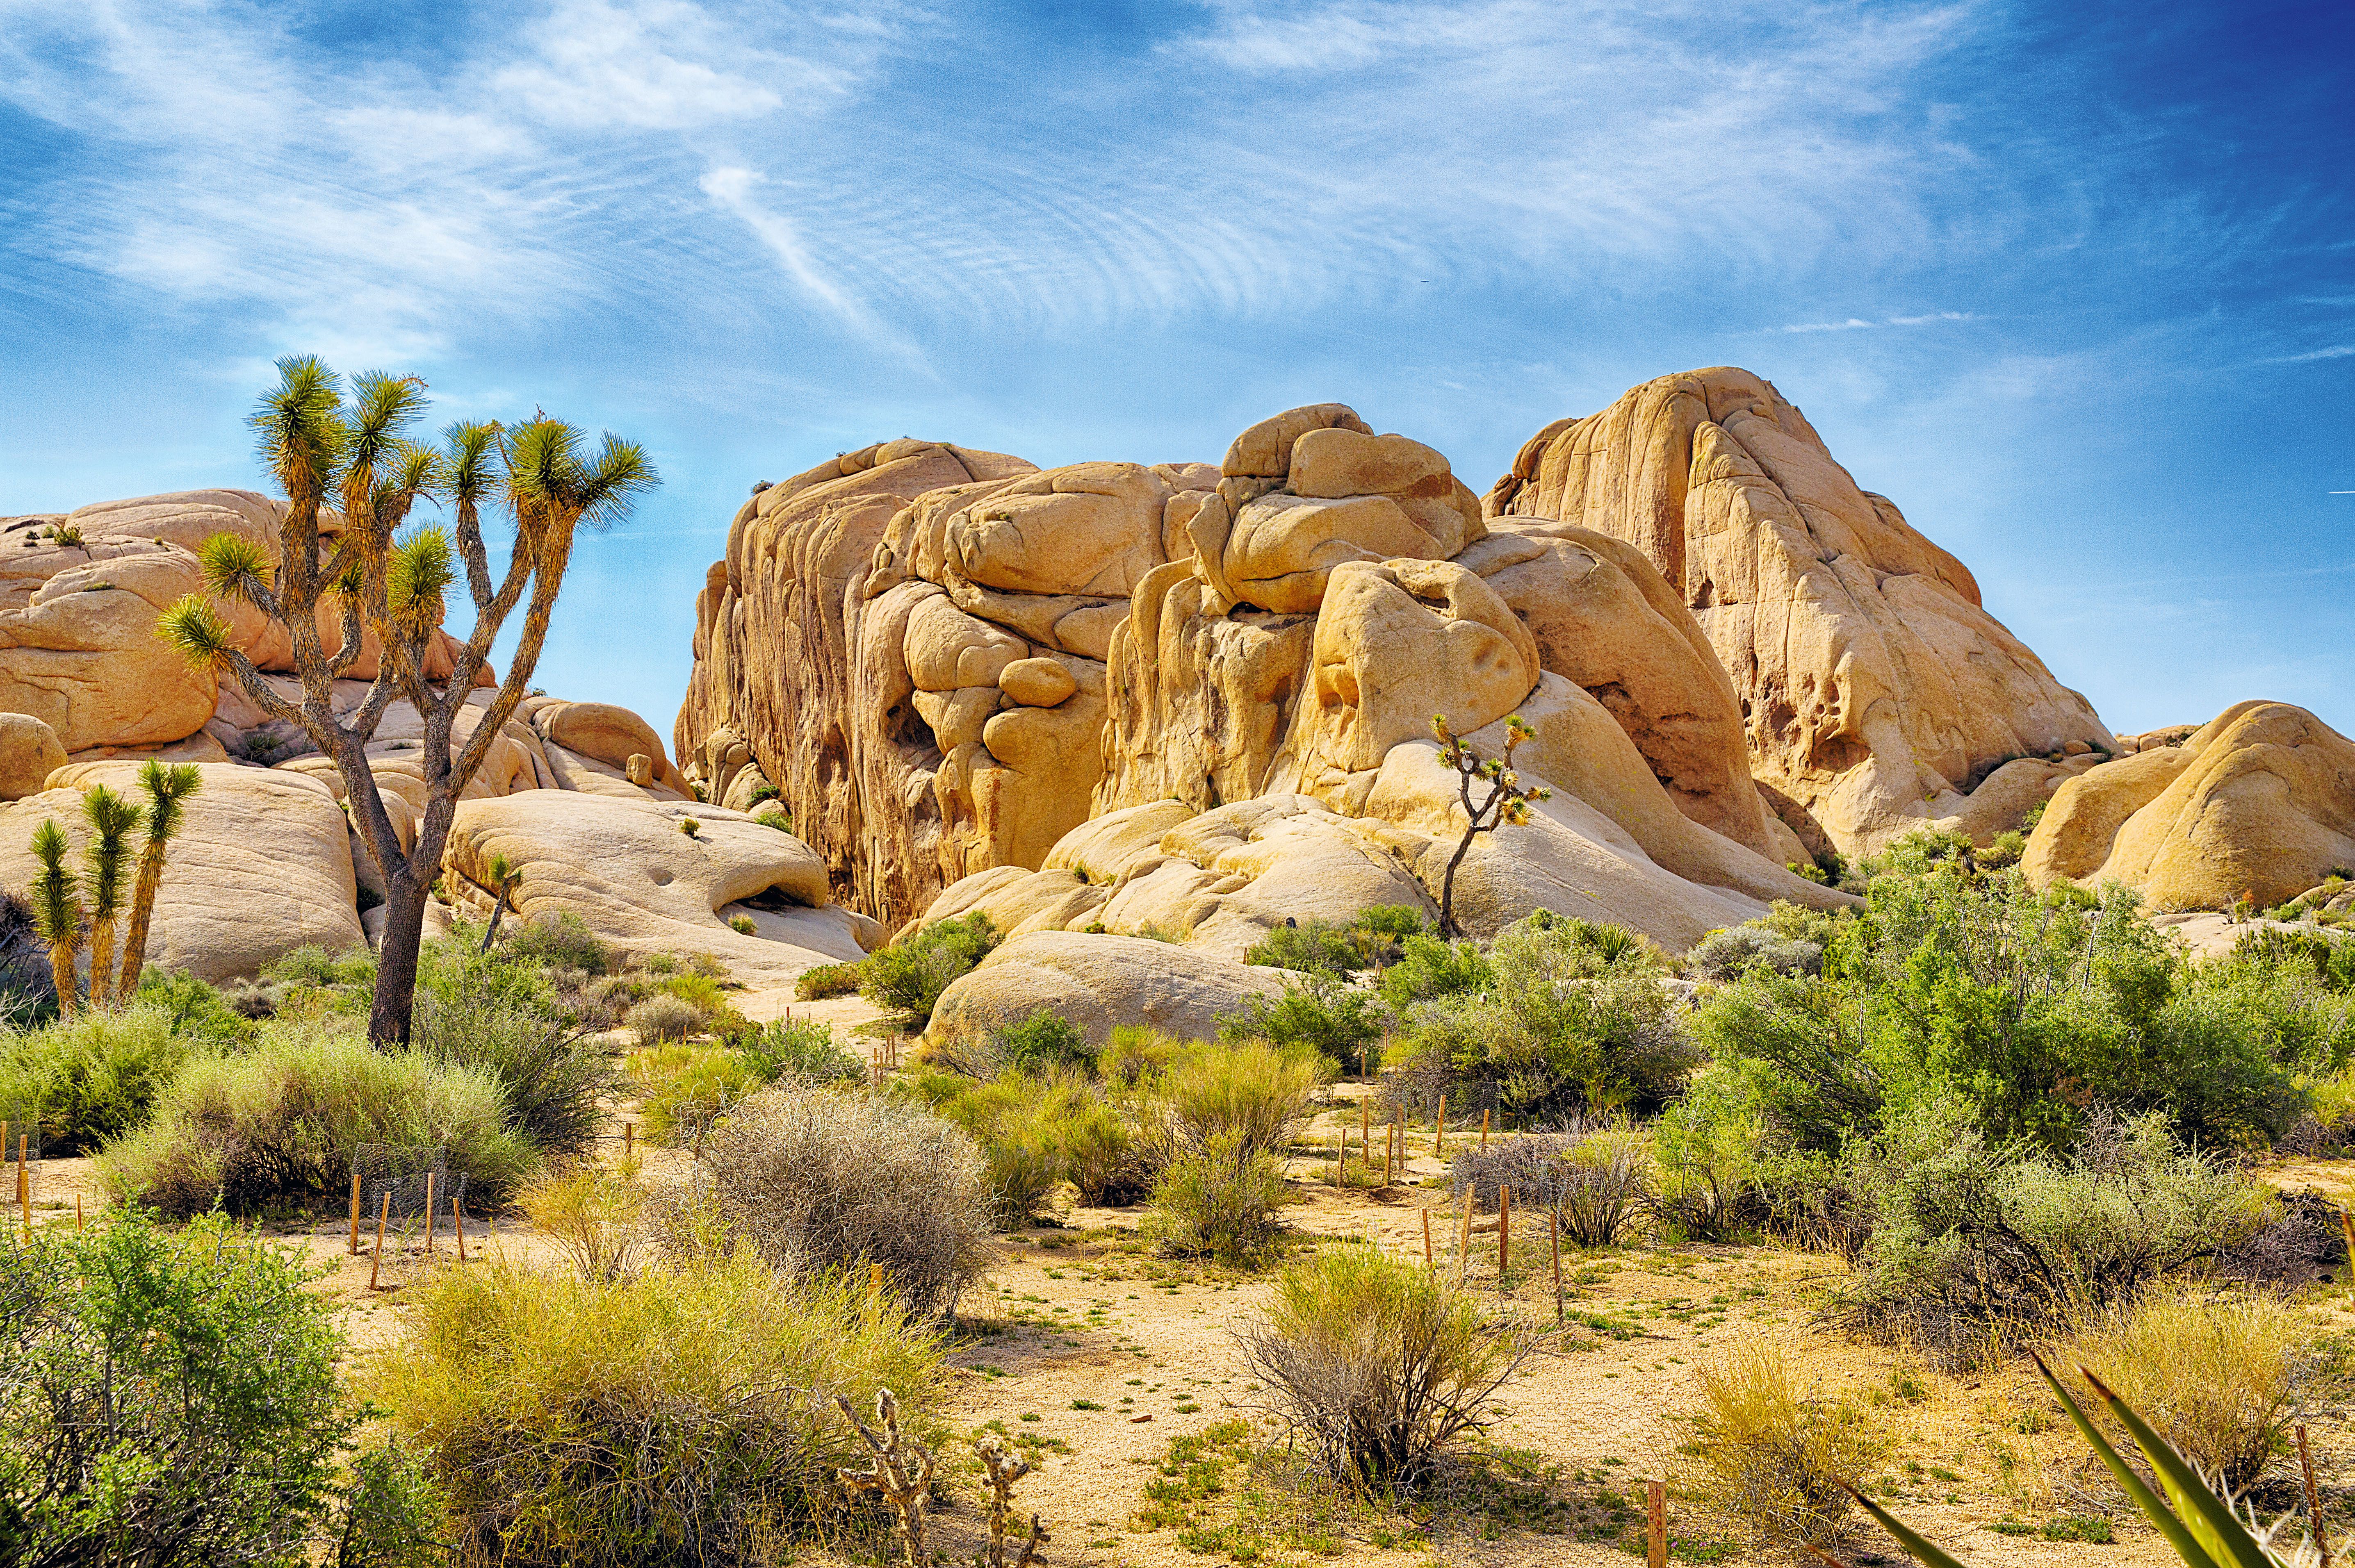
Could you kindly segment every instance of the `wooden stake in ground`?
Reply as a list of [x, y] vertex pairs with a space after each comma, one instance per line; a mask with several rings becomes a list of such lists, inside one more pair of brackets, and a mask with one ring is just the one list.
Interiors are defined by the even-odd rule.
[[17, 1197], [24, 1229], [28, 1241], [31, 1234], [29, 1205], [29, 1181], [27, 1160], [28, 1139], [27, 1135], [20, 1134], [17, 1148]]
[[1668, 1544], [1664, 1482], [1654, 1479], [1647, 1484], [1647, 1531], [1646, 1552], [1647, 1568], [1666, 1568]]
[[1490, 1110], [1485, 1107], [1483, 1111], [1480, 1150], [1485, 1153], [1488, 1143], [1490, 1118]]
[[348, 1231], [347, 1255], [357, 1255], [358, 1251], [362, 1178], [357, 1169], [352, 1173], [348, 1211]]
[[634, 1157], [634, 1122], [625, 1120], [624, 1128], [625, 1160]]
[[1425, 1254], [1427, 1273], [1435, 1274], [1435, 1263], [1433, 1247], [1430, 1221], [1430, 1210], [1426, 1207], [1421, 1210], [1423, 1247]]
[[2320, 1560], [2321, 1568], [2329, 1568], [2330, 1555], [2319, 1509], [2318, 1490], [2312, 1463], [2306, 1425], [2299, 1423], [2296, 1430], [2308, 1512], [2310, 1533]]
[[390, 1193], [389, 1187], [383, 1194], [374, 1251], [371, 1259], [371, 1271], [368, 1288], [373, 1291], [378, 1288], [378, 1273], [387, 1224], [389, 1221]]
[[1498, 1249], [1499, 1253], [1498, 1276], [1498, 1288], [1501, 1295], [1507, 1287], [1506, 1280], [1509, 1264], [1511, 1192], [1509, 1186], [1502, 1186], [1499, 1194]]
[[463, 1225], [463, 1213], [460, 1200], [453, 1198], [452, 1202], [457, 1260], [463, 1264], [465, 1260], [464, 1242]]
[[1553, 1288], [1556, 1300], [1558, 1327], [1565, 1320], [1565, 1314], [1561, 1264], [1559, 1208], [1550, 1210], [1550, 1227]]
[[1439, 1097], [1434, 1121], [1434, 1157], [1444, 1160], [1444, 1146], [1446, 1097], [1444, 1092]]
[[1361, 1132], [1360, 1148], [1368, 1171], [1371, 1171], [1370, 1141], [1369, 1102], [1362, 1098], [1360, 1102], [1361, 1120]]
[[434, 1250], [435, 1219], [434, 1206], [435, 1188], [435, 1174], [429, 1171], [426, 1177], [425, 1196], [426, 1240], [426, 1250], [430, 1255]]
[[80, 1233], [84, 1228], [83, 1210], [81, 1195], [78, 1191], [75, 1195], [75, 1203], [77, 1232]]

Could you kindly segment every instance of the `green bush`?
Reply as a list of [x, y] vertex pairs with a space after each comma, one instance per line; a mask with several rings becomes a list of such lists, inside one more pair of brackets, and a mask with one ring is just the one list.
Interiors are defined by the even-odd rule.
[[1406, 937], [1400, 960], [1382, 974], [1380, 989], [1383, 999], [1395, 1010], [1405, 1012], [1413, 1002], [1439, 996], [1482, 991], [1494, 983], [1494, 972], [1476, 943], [1466, 941], [1449, 942], [1430, 935], [1417, 934]]
[[822, 1021], [784, 1019], [772, 1022], [738, 1038], [736, 1049], [757, 1061], [762, 1077], [770, 1083], [784, 1078], [820, 1084], [864, 1081], [868, 1071], [859, 1059], [837, 1043], [831, 1026]]
[[994, 1038], [997, 1053], [1007, 1066], [1017, 1071], [1040, 1072], [1061, 1068], [1092, 1071], [1096, 1057], [1079, 1027], [1050, 1009], [1039, 1009], [1022, 1021], [999, 1030]]
[[613, 966], [612, 954], [576, 912], [544, 913], [503, 927], [500, 947], [511, 960], [545, 969], [577, 969], [591, 976], [604, 975]]
[[200, 1217], [176, 1235], [162, 1232], [136, 1210], [120, 1211], [87, 1233], [51, 1228], [0, 1247], [0, 1292], [11, 1330], [0, 1338], [0, 1560], [45, 1564], [135, 1563], [158, 1568], [305, 1563], [321, 1543], [339, 1568], [407, 1568], [444, 1560], [432, 1542], [439, 1502], [402, 1448], [379, 1449], [358, 1459], [346, 1481], [336, 1474], [362, 1417], [344, 1403], [336, 1365], [340, 1345], [326, 1302], [305, 1287], [313, 1274], [298, 1248], [276, 1246], [215, 1216]]
[[1164, 1170], [1153, 1189], [1147, 1231], [1163, 1249], [1178, 1255], [1209, 1257], [1239, 1265], [1253, 1264], [1266, 1254], [1281, 1236], [1280, 1209], [1292, 1200], [1275, 1157], [1248, 1150], [1240, 1137], [1231, 1132], [1216, 1138], [1202, 1150], [1178, 1154]]
[[665, 991], [649, 997], [633, 1005], [623, 1016], [623, 1026], [631, 1031], [639, 1047], [652, 1047], [680, 1043], [703, 1027], [707, 1016], [696, 1004]]
[[619, 1075], [608, 1050], [594, 1039], [563, 1022], [506, 1001], [428, 993], [419, 997], [412, 1016], [412, 1046], [452, 1065], [482, 1069], [498, 1082], [510, 1125], [544, 1155], [570, 1158], [586, 1152], [602, 1129], [602, 1100], [617, 1085]]
[[1668, 967], [1656, 947], [1619, 927], [1551, 917], [1542, 911], [1500, 933], [1490, 956], [1495, 984], [1484, 992], [1453, 992], [1416, 1005], [1400, 1052], [1402, 1086], [1422, 1103], [1453, 1089], [1459, 1105], [1492, 1095], [1509, 1118], [1553, 1119], [1586, 1111], [1656, 1111], [1671, 1098], [1699, 1058], [1668, 994], [1657, 981]]
[[818, 965], [804, 971], [795, 980], [795, 998], [804, 1001], [820, 1000], [855, 993], [859, 991], [864, 980], [864, 965], [860, 961]]
[[1328, 1075], [1322, 1058], [1304, 1049], [1284, 1050], [1260, 1040], [1234, 1044], [1197, 1045], [1182, 1054], [1146, 1087], [1141, 1112], [1151, 1122], [1156, 1146], [1173, 1152], [1201, 1153], [1231, 1139], [1245, 1156], [1281, 1156], [1314, 1113], [1312, 1097]]
[[1441, 1284], [1419, 1265], [1384, 1257], [1369, 1245], [1328, 1245], [1278, 1276], [1263, 1323], [1242, 1332], [1245, 1363], [1263, 1389], [1264, 1404], [1289, 1427], [1295, 1441], [1337, 1478], [1386, 1496], [1422, 1489], [1451, 1444], [1482, 1430], [1490, 1415], [1492, 1397], [1538, 1349], [1533, 1337], [1512, 1326], [1485, 1322], [1470, 1297]]
[[163, 1007], [143, 1002], [118, 1012], [87, 1012], [73, 1020], [53, 1022], [26, 1033], [0, 1037], [0, 1118], [37, 1122], [57, 1152], [87, 1152], [136, 1127], [197, 1047], [173, 1028], [172, 1015]]
[[944, 1077], [938, 1111], [979, 1141], [999, 1224], [1010, 1227], [1030, 1223], [1060, 1181], [1071, 1181], [1087, 1203], [1117, 1205], [1134, 1202], [1145, 1187], [1145, 1169], [1126, 1126], [1089, 1081], [1069, 1073], [1040, 1076], [1013, 1071], [984, 1083]]
[[1824, 953], [1819, 942], [1779, 937], [1759, 923], [1752, 923], [1710, 933], [1688, 953], [1685, 962], [1688, 972], [1697, 979], [1717, 981], [1730, 980], [1756, 966], [1785, 974], [1818, 972]]
[[[1132, 1089], [1156, 1075], [1194, 1047], [1195, 1043], [1165, 1034], [1146, 1025], [1115, 1025], [1098, 1060], [1096, 1068], [1107, 1083]], [[2355, 1093], [2350, 1093], [2350, 1101], [2355, 1101]]]
[[1382, 1038], [1390, 1020], [1378, 996], [1322, 971], [1309, 971], [1302, 982], [1288, 985], [1273, 1001], [1257, 995], [1247, 998], [1242, 1012], [1221, 1022], [1220, 1041], [1263, 1040], [1284, 1051], [1305, 1047], [1336, 1064], [1353, 1065], [1361, 1075], [1369, 1074], [1377, 1064], [1376, 1044]]
[[356, 1150], [363, 1142], [446, 1149], [450, 1172], [466, 1178], [468, 1202], [494, 1207], [511, 1194], [537, 1158], [527, 1139], [508, 1126], [506, 1102], [497, 1080], [485, 1069], [455, 1065], [417, 1050], [380, 1052], [348, 1033], [280, 1025], [242, 1056], [191, 1058], [177, 1077], [159, 1094], [147, 1124], [103, 1151], [100, 1168], [116, 1194], [182, 1218], [218, 1205], [232, 1214], [270, 1213], [344, 1202]]
[[1384, 967], [1398, 961], [1401, 942], [1425, 930], [1424, 912], [1413, 906], [1379, 906], [1368, 907], [1345, 923], [1315, 917], [1273, 927], [1245, 953], [1245, 963], [1345, 976], [1365, 969]]
[[169, 1016], [172, 1031], [193, 1041], [199, 1048], [217, 1053], [240, 1048], [254, 1037], [253, 1024], [229, 1006], [218, 988], [182, 971], [151, 969], [143, 970], [134, 999], [137, 1005], [159, 1007]]
[[867, 1311], [863, 1281], [784, 1280], [750, 1256], [649, 1270], [605, 1283], [491, 1262], [446, 1274], [422, 1292], [409, 1338], [378, 1362], [368, 1386], [445, 1490], [465, 1561], [528, 1565], [623, 1565], [687, 1562], [741, 1563], [778, 1560], [842, 1510], [836, 1472], [868, 1457], [830, 1403], [837, 1393], [865, 1411], [883, 1386], [899, 1395], [902, 1420], [918, 1436], [940, 1440], [941, 1374], [936, 1340], [892, 1310]]
[[671, 1043], [636, 1051], [628, 1057], [628, 1073], [639, 1090], [643, 1136], [657, 1145], [697, 1146], [716, 1119], [767, 1082], [759, 1062], [728, 1046]]
[[861, 966], [860, 994], [894, 1012], [900, 1027], [909, 1033], [919, 1033], [928, 1025], [939, 998], [951, 983], [977, 966], [1000, 939], [986, 913], [976, 911], [964, 916], [934, 923], [868, 956]]

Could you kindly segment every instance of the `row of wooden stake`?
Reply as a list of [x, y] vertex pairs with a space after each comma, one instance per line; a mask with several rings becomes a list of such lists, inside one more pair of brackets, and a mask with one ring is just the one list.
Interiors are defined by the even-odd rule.
[[[1399, 1109], [1386, 1124], [1385, 1153], [1381, 1164], [1382, 1185], [1389, 1186], [1405, 1167], [1407, 1155], [1404, 1109]], [[1374, 1163], [1370, 1151], [1370, 1101], [1360, 1099], [1360, 1151], [1365, 1167], [1370, 1171]], [[1433, 1150], [1435, 1157], [1444, 1159], [1445, 1096], [1440, 1097], [1434, 1122]], [[1337, 1183], [1346, 1175], [1348, 1147], [1345, 1122], [1337, 1149]], [[1487, 1150], [1490, 1128], [1490, 1111], [1483, 1109], [1479, 1149]]]
[[[389, 1188], [382, 1196], [371, 1261], [368, 1289], [378, 1289], [380, 1264], [389, 1222], [391, 1193]], [[357, 1255], [360, 1250], [361, 1177], [356, 1171], [351, 1179], [347, 1255]], [[430, 1254], [435, 1250], [434, 1173], [427, 1172], [425, 1211], [427, 1219], [426, 1251]], [[457, 1260], [463, 1264], [466, 1259], [462, 1202], [454, 1196], [451, 1199]]]

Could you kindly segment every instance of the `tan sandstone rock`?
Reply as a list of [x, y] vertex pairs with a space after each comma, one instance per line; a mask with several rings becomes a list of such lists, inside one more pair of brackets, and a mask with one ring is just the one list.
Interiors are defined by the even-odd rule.
[[[187, 802], [183, 831], [171, 842], [150, 936], [149, 968], [181, 969], [215, 983], [247, 975], [305, 945], [339, 952], [364, 943], [344, 813], [323, 785], [296, 774], [223, 763], [200, 765], [202, 787]], [[51, 776], [51, 788], [0, 810], [0, 887], [21, 891], [37, 870], [27, 845], [33, 828], [44, 817], [59, 820], [79, 849], [87, 835], [80, 801], [83, 788], [100, 782], [137, 800], [135, 763], [72, 764]]]
[[2334, 870], [2355, 866], [2355, 745], [2303, 709], [2279, 703], [2248, 702], [2235, 705], [2182, 741], [2099, 766], [2062, 785], [2030, 841], [2022, 868], [2036, 886], [2071, 876], [2092, 887], [2114, 880], [2142, 890], [2151, 907], [2164, 912], [2223, 909], [2247, 895], [2263, 907], [2290, 900]]
[[1248, 998], [1280, 996], [1289, 971], [1250, 966], [1166, 942], [1057, 930], [1026, 935], [1001, 944], [975, 969], [949, 985], [935, 1008], [927, 1039], [984, 1036], [1050, 1008], [1077, 1025], [1093, 1045], [1103, 1045], [1115, 1027], [1138, 1023], [1182, 1038], [1212, 1039], [1221, 1020], [1242, 1010]]
[[2115, 742], [2083, 697], [2058, 683], [2037, 658], [1984, 610], [1969, 571], [1907, 524], [1893, 503], [1858, 488], [1796, 408], [1749, 372], [1717, 368], [1663, 377], [1630, 391], [1600, 415], [1550, 425], [1532, 438], [1485, 501], [1490, 515], [1558, 519], [1624, 539], [1643, 551], [1691, 609], [1728, 671], [1744, 708], [1752, 770], [1772, 806], [1808, 845], [1854, 853], [1955, 812], [1931, 803], [1970, 789], [2005, 759], [2056, 752], [2073, 739], [2105, 752]]
[[67, 754], [53, 728], [39, 719], [25, 714], [0, 713], [0, 800], [14, 800], [42, 791], [52, 771], [66, 765]]

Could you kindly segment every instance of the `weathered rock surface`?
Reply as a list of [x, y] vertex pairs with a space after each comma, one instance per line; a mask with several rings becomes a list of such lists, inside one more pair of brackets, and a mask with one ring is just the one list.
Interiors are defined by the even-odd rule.
[[1117, 1025], [1139, 1022], [1182, 1038], [1212, 1039], [1221, 1020], [1244, 1009], [1247, 998], [1280, 995], [1289, 971], [1251, 966], [1174, 944], [1121, 936], [1043, 930], [1000, 944], [975, 969], [949, 985], [935, 1008], [928, 1038], [989, 1034], [1044, 1009], [1058, 1012], [1080, 1028], [1092, 1044], [1102, 1045]]
[[[296, 774], [218, 763], [201, 764], [202, 788], [187, 803], [183, 830], [172, 842], [156, 903], [147, 959], [150, 968], [183, 969], [212, 982], [246, 975], [305, 945], [340, 951], [363, 942], [344, 813], [323, 785]], [[80, 800], [83, 789], [101, 782], [136, 800], [137, 763], [72, 764], [51, 776], [51, 788], [0, 810], [0, 887], [21, 892], [38, 870], [27, 845], [35, 825], [45, 817], [59, 821], [79, 849], [87, 838]]]
[[2283, 903], [2318, 885], [2331, 871], [2355, 867], [2355, 745], [2301, 708], [2262, 701], [2236, 705], [2175, 746], [2159, 746], [2094, 768], [2062, 786], [2030, 840], [2022, 870], [2040, 887], [2065, 876], [2093, 886], [2115, 880], [2143, 890], [2150, 906], [2162, 911], [2220, 910], [2248, 895], [2263, 907]]
[[[880, 929], [828, 903], [825, 867], [816, 853], [797, 838], [720, 808], [693, 803], [540, 789], [462, 802], [443, 857], [455, 904], [483, 918], [489, 914], [490, 861], [502, 854], [520, 874], [511, 909], [524, 920], [547, 913], [576, 913], [602, 941], [623, 954], [710, 953], [748, 984], [778, 985], [818, 963], [855, 960], [863, 955], [860, 932], [878, 938]], [[759, 935], [741, 935], [726, 923], [730, 914], [751, 913]]]
[[67, 753], [52, 727], [30, 715], [0, 712], [0, 800], [14, 800], [42, 791], [51, 772], [67, 764]]
[[1722, 367], [1663, 377], [1631, 390], [1600, 415], [1552, 424], [1533, 437], [1483, 503], [1491, 518], [1553, 518], [1624, 539], [1643, 551], [1691, 609], [1730, 675], [1745, 719], [1750, 768], [1772, 809], [1811, 847], [1853, 853], [1943, 819], [1991, 833], [2011, 824], [1968, 809], [1973, 789], [1993, 769], [2019, 756], [2056, 755], [2073, 742], [2105, 753], [2116, 744], [2083, 697], [2058, 683], [2037, 658], [1985, 611], [1970, 572], [1907, 524], [1892, 502], [1858, 488], [1796, 408], [1756, 376]]

